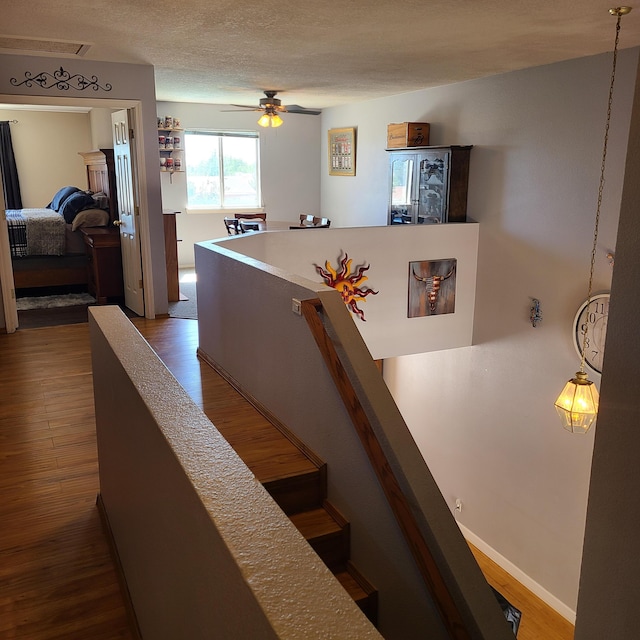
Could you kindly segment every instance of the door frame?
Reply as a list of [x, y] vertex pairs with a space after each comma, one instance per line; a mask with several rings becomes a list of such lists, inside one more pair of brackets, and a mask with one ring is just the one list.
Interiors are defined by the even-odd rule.
[[[6, 221], [4, 193], [2, 177], [0, 173], [0, 221], [6, 232], [0, 232], [0, 280], [1, 298], [3, 306], [5, 329], [7, 333], [11, 333], [15, 332], [18, 326], [18, 320], [15, 296], [15, 291], [11, 258], [11, 254], [8, 235], [8, 227]], [[5, 277], [8, 268], [9, 277]]]
[[[141, 100], [132, 100], [100, 98], [90, 98], [51, 96], [36, 96], [0, 94], [0, 103], [17, 105], [82, 106], [115, 109], [127, 109], [132, 113], [131, 126], [135, 137], [139, 140], [144, 130]], [[145, 317], [151, 319], [155, 318], [155, 304], [149, 226], [149, 205], [145, 189], [139, 189], [140, 241], [142, 260], [142, 274]], [[14, 326], [12, 330], [8, 329], [12, 323], [6, 320], [15, 317], [17, 323], [17, 312], [12, 264], [10, 260], [0, 260], [0, 282], [2, 287], [5, 322], [8, 334], [16, 330]], [[137, 180], [139, 185], [147, 184], [147, 171], [142, 144], [135, 144], [135, 151]], [[0, 234], [8, 239], [8, 230], [4, 224], [4, 230], [0, 230]], [[5, 296], [5, 288], [9, 293]], [[4, 202], [1, 208], [4, 212]]]

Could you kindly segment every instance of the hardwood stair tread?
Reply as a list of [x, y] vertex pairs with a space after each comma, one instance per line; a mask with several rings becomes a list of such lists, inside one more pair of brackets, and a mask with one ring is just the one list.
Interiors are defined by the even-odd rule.
[[334, 574], [341, 584], [350, 595], [355, 602], [360, 602], [367, 598], [369, 595], [365, 590], [349, 571], [345, 569]]
[[350, 525], [325, 501], [322, 507], [309, 510], [289, 516], [293, 523], [328, 567], [335, 572], [345, 565], [349, 558], [350, 546]]
[[378, 591], [361, 575], [350, 560], [343, 569], [334, 573], [335, 576], [347, 592], [373, 624], [377, 626], [378, 602]]
[[320, 508], [314, 509], [291, 515], [290, 518], [297, 528], [307, 539], [340, 533], [343, 528], [329, 513], [326, 509]]

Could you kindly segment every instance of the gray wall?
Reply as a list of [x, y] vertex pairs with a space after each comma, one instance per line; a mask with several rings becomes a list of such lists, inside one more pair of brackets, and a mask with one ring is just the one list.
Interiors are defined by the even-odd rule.
[[101, 306], [90, 310], [90, 327], [96, 408], [96, 421], [101, 496], [117, 548], [141, 632], [145, 640], [264, 639], [308, 640], [314, 638], [377, 639], [381, 637], [251, 472], [186, 393], [117, 306]]
[[[376, 434], [422, 527], [421, 531], [445, 576], [451, 577], [452, 591], [467, 598], [460, 606], [470, 612], [466, 621], [474, 617], [481, 631], [470, 634], [475, 638], [508, 638], [510, 631], [439, 492], [338, 293], [319, 284], [236, 253], [232, 248], [242, 243], [242, 238], [196, 244], [196, 268], [198, 275], [199, 350], [234, 378], [246, 391], [279, 420], [327, 464], [328, 499], [351, 524], [351, 556], [360, 572], [379, 590], [379, 629], [387, 640], [447, 637], [431, 598], [343, 403], [304, 318], [292, 312], [292, 297], [301, 300], [321, 296], [338, 348], [350, 354], [347, 361], [375, 409], [368, 414], [378, 419]], [[293, 235], [326, 233], [318, 230], [289, 232]], [[336, 235], [346, 234], [349, 230], [336, 229]], [[238, 295], [238, 291], [250, 291], [251, 295]]]
[[640, 526], [640, 502], [637, 497], [640, 481], [638, 412], [637, 403], [640, 374], [640, 341], [638, 337], [640, 262], [640, 221], [638, 217], [640, 194], [640, 83], [637, 83], [619, 227], [614, 275], [612, 284], [608, 332], [590, 486], [583, 559], [577, 613], [576, 640], [599, 640], [603, 638], [631, 639], [638, 636], [637, 597], [639, 592], [640, 568], [638, 549], [638, 530]]
[[[322, 214], [341, 224], [385, 224], [388, 195], [386, 124], [400, 121], [431, 122], [431, 144], [472, 144], [468, 215], [481, 222], [473, 347], [385, 361], [386, 380], [452, 511], [457, 497], [465, 504], [458, 518], [478, 545], [571, 619], [576, 605], [593, 441], [598, 425], [583, 438], [563, 431], [552, 404], [565, 383], [580, 365], [571, 340], [573, 317], [586, 294], [611, 65], [611, 55], [601, 55], [328, 110], [323, 115], [323, 127], [356, 126], [358, 130], [358, 157], [356, 178], [332, 177], [322, 172]], [[595, 270], [595, 291], [609, 290], [612, 271], [605, 254], [615, 246], [638, 50], [623, 50], [619, 56], [604, 197]], [[534, 329], [528, 320], [532, 296], [541, 300], [543, 322]]]

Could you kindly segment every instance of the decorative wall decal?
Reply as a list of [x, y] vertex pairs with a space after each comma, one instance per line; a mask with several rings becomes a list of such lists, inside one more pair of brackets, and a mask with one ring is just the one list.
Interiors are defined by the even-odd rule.
[[21, 82], [16, 78], [11, 78], [10, 83], [14, 86], [20, 86], [24, 85], [30, 88], [37, 84], [40, 88], [47, 89], [56, 88], [60, 90], [65, 90], [73, 89], [82, 91], [90, 88], [96, 91], [100, 90], [107, 91], [111, 91], [112, 86], [109, 82], [103, 86], [99, 85], [97, 76], [92, 76], [88, 78], [81, 74], [71, 74], [62, 67], [52, 73], [44, 71], [34, 76], [28, 71], [25, 72], [25, 79]]
[[452, 313], [455, 311], [456, 270], [457, 264], [457, 259], [448, 259], [444, 260], [409, 262], [408, 317], [419, 317]]
[[328, 260], [325, 263], [325, 269], [314, 263], [316, 270], [322, 277], [325, 281], [326, 285], [335, 289], [340, 293], [345, 304], [350, 308], [351, 312], [357, 315], [362, 321], [366, 321], [364, 316], [364, 312], [358, 307], [358, 302], [366, 301], [366, 296], [371, 295], [376, 295], [378, 292], [367, 287], [363, 288], [360, 285], [369, 278], [363, 275], [370, 267], [370, 265], [358, 265], [352, 273], [351, 268], [352, 260], [348, 258], [348, 254], [344, 253], [344, 256], [338, 258], [340, 267], [335, 269], [333, 268]]

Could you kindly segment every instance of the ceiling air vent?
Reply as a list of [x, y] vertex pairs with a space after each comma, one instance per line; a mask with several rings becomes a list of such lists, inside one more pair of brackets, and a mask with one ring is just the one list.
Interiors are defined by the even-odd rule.
[[32, 38], [0, 35], [0, 49], [7, 51], [36, 54], [43, 55], [43, 54], [77, 56], [83, 56], [90, 46], [89, 44], [60, 40], [41, 40]]

